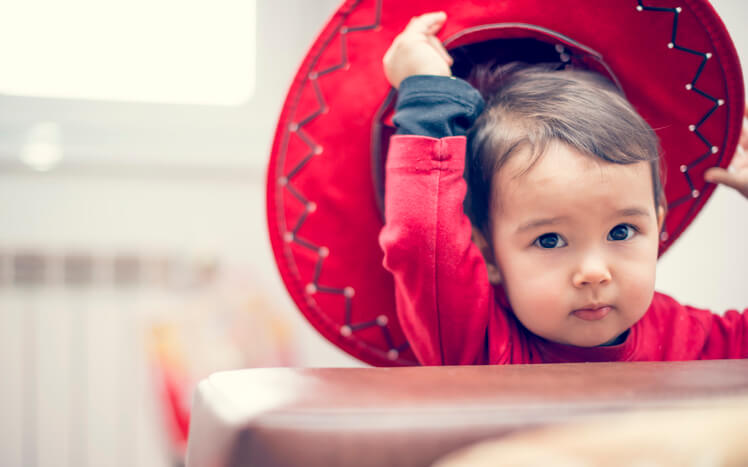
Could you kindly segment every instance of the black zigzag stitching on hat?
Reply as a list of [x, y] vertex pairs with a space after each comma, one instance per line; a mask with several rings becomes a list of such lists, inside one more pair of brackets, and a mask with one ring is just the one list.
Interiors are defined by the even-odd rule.
[[[686, 179], [690, 190], [690, 194], [670, 202], [668, 208], [670, 209], [689, 201], [693, 201], [699, 198], [702, 193], [695, 187], [689, 174], [689, 170], [704, 161], [710, 156], [719, 153], [719, 147], [713, 144], [699, 131], [699, 127], [710, 117], [718, 107], [724, 105], [725, 101], [712, 96], [697, 87], [697, 82], [703, 71], [707, 62], [712, 56], [712, 52], [702, 52], [678, 45], [677, 40], [678, 22], [679, 16], [682, 12], [682, 7], [668, 8], [647, 6], [643, 4], [643, 0], [638, 0], [637, 11], [665, 12], [673, 14], [671, 41], [667, 44], [668, 48], [677, 50], [701, 57], [702, 60], [691, 81], [685, 85], [686, 89], [694, 92], [711, 101], [714, 105], [702, 117], [697, 123], [689, 125], [688, 129], [700, 139], [706, 147], [706, 151], [697, 158], [688, 164], [681, 165], [680, 170]], [[685, 226], [685, 220], [674, 230], [679, 233]], [[662, 236], [663, 241], [668, 238], [668, 234], [663, 229]], [[691, 210], [695, 209], [698, 204], [692, 203]], [[687, 216], [683, 219], [687, 219], [691, 216]]]
[[[338, 30], [340, 37], [340, 61], [322, 70], [310, 72], [304, 85], [311, 83], [318, 106], [312, 113], [298, 121], [288, 125], [287, 132], [296, 134], [310, 150], [295, 167], [283, 176], [279, 177], [277, 183], [305, 206], [304, 212], [297, 221], [293, 229], [284, 234], [285, 243], [293, 243], [317, 253], [317, 259], [313, 280], [305, 287], [305, 293], [309, 296], [318, 293], [341, 295], [345, 298], [344, 324], [339, 329], [340, 334], [347, 338], [355, 332], [375, 326], [379, 327], [389, 348], [387, 359], [397, 360], [400, 354], [409, 347], [408, 341], [399, 346], [395, 345], [388, 327], [388, 319], [386, 315], [380, 315], [374, 320], [356, 323], [352, 323], [352, 303], [355, 292], [352, 287], [337, 288], [320, 284], [319, 280], [325, 258], [329, 255], [329, 250], [300, 237], [298, 233], [310, 214], [316, 210], [316, 204], [308, 199], [291, 184], [291, 180], [308, 164], [315, 155], [321, 154], [323, 150], [303, 128], [327, 110], [327, 104], [318, 82], [321, 77], [345, 68], [348, 64], [347, 34], [374, 29], [380, 25], [382, 0], [377, 0], [375, 20], [370, 24], [352, 27], [340, 26]], [[326, 50], [331, 40], [324, 44], [315, 60]], [[284, 154], [287, 150], [287, 145], [284, 145]], [[352, 12], [359, 2], [351, 8]], [[378, 351], [375, 347], [369, 350]], [[406, 361], [402, 363], [414, 363]]]

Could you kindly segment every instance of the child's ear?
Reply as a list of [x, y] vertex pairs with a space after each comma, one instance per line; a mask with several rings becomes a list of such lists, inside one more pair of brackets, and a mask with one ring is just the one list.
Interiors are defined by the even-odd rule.
[[486, 265], [489, 282], [495, 285], [501, 283], [501, 275], [497, 265], [496, 264], [492, 249], [490, 244], [483, 233], [477, 228], [473, 226], [472, 229], [472, 235], [471, 237], [474, 244], [478, 247], [482, 254]]
[[662, 232], [666, 215], [666, 213], [665, 209], [663, 205], [659, 205], [657, 209], [658, 232]]

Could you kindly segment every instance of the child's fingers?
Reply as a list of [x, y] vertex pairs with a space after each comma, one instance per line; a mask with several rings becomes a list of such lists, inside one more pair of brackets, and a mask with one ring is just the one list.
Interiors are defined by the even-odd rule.
[[[711, 182], [712, 176], [718, 177], [713, 183], [725, 183], [721, 181], [725, 175], [719, 175], [720, 173], [725, 172], [731, 175], [737, 176], [736, 172], [743, 172], [748, 169], [748, 153], [740, 146], [738, 146], [729, 167], [725, 170], [717, 167], [710, 169], [705, 172], [705, 181]], [[717, 175], [711, 175], [716, 173]]]
[[427, 34], [431, 35], [435, 35], [443, 26], [446, 21], [446, 13], [442, 12], [435, 12], [433, 17], [430, 20], [428, 29]]
[[748, 105], [746, 108], [746, 116], [744, 117], [740, 136], [739, 141], [739, 146], [747, 150], [748, 150]]
[[732, 160], [731, 165], [731, 169], [737, 170], [748, 169], [748, 153], [740, 146], [738, 146], [737, 150]]
[[411, 20], [405, 29], [405, 32], [414, 33], [418, 33], [426, 35], [431, 35], [436, 33], [444, 23], [446, 19], [446, 13], [442, 12], [431, 12], [412, 18]]
[[722, 168], [715, 167], [706, 171], [704, 177], [707, 182], [725, 185], [740, 191], [741, 184], [737, 173], [726, 170]]
[[739, 141], [739, 146], [743, 147], [744, 149], [748, 150], [748, 100], [744, 110], [744, 117], [742, 122], [742, 126]]
[[450, 67], [454, 63], [452, 58], [439, 39], [434, 36], [428, 36], [428, 40], [431, 45], [439, 54], [445, 61]]
[[434, 12], [412, 18], [407, 27], [395, 38], [383, 57], [383, 65], [386, 78], [394, 88], [398, 88], [400, 83], [409, 76], [422, 75], [451, 76], [452, 59], [435, 36], [446, 20], [446, 14], [442, 12]]

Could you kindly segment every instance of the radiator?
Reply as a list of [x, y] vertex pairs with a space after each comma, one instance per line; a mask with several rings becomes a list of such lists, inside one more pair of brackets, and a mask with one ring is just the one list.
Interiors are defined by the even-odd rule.
[[[199, 378], [212, 371], [230, 368], [294, 364], [287, 328], [269, 306], [261, 304], [242, 280], [221, 281], [220, 268], [214, 261], [183, 261], [159, 255], [56, 253], [0, 248], [0, 377], [3, 383], [0, 398], [0, 465], [7, 467], [165, 466], [181, 464], [182, 450], [169, 429], [168, 410], [160, 400], [153, 355], [148, 349], [155, 323], [166, 324], [184, 335], [179, 316], [190, 314], [188, 346], [196, 345], [202, 361], [198, 370], [188, 376]], [[223, 336], [224, 331], [235, 333], [237, 328], [253, 328], [266, 339], [261, 343], [246, 336]], [[190, 367], [194, 359], [183, 353], [176, 365]], [[249, 316], [254, 325], [236, 325], [236, 316]], [[234, 345], [232, 340], [255, 342], [253, 348]], [[185, 407], [189, 407], [190, 392], [185, 391]], [[214, 329], [206, 339], [206, 329]], [[194, 303], [203, 303], [197, 311]]]

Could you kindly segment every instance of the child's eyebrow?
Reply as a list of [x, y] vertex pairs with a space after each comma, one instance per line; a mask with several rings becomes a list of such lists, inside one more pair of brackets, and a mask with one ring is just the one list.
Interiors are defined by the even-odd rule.
[[563, 216], [548, 218], [544, 218], [532, 220], [523, 224], [517, 229], [517, 233], [521, 233], [525, 231], [530, 230], [537, 228], [546, 226], [560, 224], [569, 217]]
[[616, 211], [613, 217], [650, 217], [650, 213], [649, 210], [638, 207], [629, 207]]

